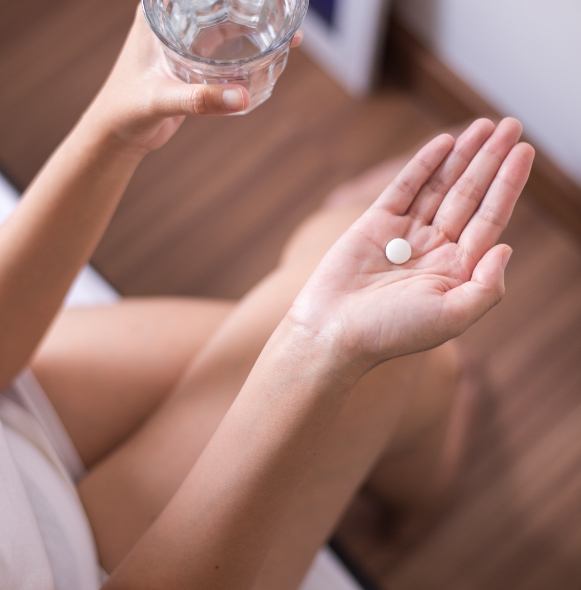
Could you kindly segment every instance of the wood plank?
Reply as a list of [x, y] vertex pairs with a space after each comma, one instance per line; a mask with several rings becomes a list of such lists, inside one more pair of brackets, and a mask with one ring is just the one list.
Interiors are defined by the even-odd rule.
[[[498, 118], [504, 115], [498, 111], [427, 48], [408, 30], [397, 21], [391, 25], [388, 50], [390, 58], [389, 62], [401, 82], [422, 101], [427, 108], [434, 109], [447, 123], [460, 122], [473, 117], [486, 115]], [[581, 239], [581, 187], [559, 167], [557, 163], [537, 146], [537, 156], [529, 185], [529, 192], [542, 207], [577, 239]]]
[[[461, 339], [462, 350], [475, 360], [482, 379], [478, 410], [467, 444], [467, 458], [451, 501], [443, 505], [423, 534], [407, 544], [395, 538], [388, 512], [363, 494], [356, 499], [341, 529], [341, 541], [381, 586], [399, 590], [474, 590], [578, 590], [581, 577], [581, 436], [581, 253], [578, 243], [548, 218], [538, 199], [527, 197], [520, 206], [505, 240], [517, 250], [508, 274], [509, 293], [503, 304]], [[250, 117], [190, 121], [166, 149], [149, 157], [136, 176], [96, 256], [97, 267], [126, 294], [176, 294], [239, 297], [274, 266], [282, 246], [298, 222], [318, 206], [333, 187], [379, 161], [409, 149], [427, 133], [488, 107], [464, 96], [454, 98], [433, 78], [420, 77], [408, 89], [390, 80], [374, 97], [360, 101], [351, 99], [300, 52], [295, 52], [274, 99]], [[105, 76], [123, 40], [135, 6], [134, 1], [98, 2], [98, 0], [6, 3], [0, 23], [0, 75], [11, 82], [0, 91], [0, 164], [24, 187], [77, 118]], [[424, 96], [435, 97], [429, 106]]]

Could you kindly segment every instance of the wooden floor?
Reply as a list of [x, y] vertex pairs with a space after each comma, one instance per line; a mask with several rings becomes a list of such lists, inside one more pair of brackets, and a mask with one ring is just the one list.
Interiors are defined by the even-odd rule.
[[[581, 254], [578, 245], [525, 199], [506, 238], [517, 249], [508, 276], [509, 294], [504, 304], [462, 339], [468, 354], [477, 360], [482, 384], [478, 416], [472, 429], [458, 493], [423, 536], [405, 548], [393, 546], [389, 524], [370, 499], [360, 496], [341, 529], [341, 542], [380, 586], [397, 590], [579, 590], [581, 584]], [[145, 161], [94, 260], [99, 269], [124, 294], [175, 294], [238, 297], [273, 266], [282, 245], [297, 222], [314, 210], [332, 187], [373, 163], [402, 151], [448, 121], [405, 91], [388, 84], [373, 100], [354, 102], [302, 54], [296, 53], [274, 99], [250, 117], [191, 121], [168, 148]], [[2, 1], [0, 27], [0, 167], [23, 189], [76, 119], [105, 75], [123, 39], [134, 5], [134, 1], [62, 0]]]

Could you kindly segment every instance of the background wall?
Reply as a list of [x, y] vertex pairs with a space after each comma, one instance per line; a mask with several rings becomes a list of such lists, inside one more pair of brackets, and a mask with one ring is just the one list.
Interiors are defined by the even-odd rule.
[[440, 58], [501, 112], [519, 117], [525, 124], [528, 135], [570, 175], [581, 185], [581, 0], [396, 0], [396, 11], [401, 20]]

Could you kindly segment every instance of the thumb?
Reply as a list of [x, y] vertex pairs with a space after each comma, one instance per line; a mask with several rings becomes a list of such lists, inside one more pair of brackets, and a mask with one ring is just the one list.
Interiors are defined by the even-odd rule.
[[250, 99], [247, 91], [243, 86], [229, 85], [212, 85], [198, 84], [192, 85], [181, 82], [172, 82], [164, 84], [164, 89], [154, 107], [157, 114], [164, 116], [205, 115], [221, 115], [244, 111], [249, 105]]
[[513, 252], [512, 248], [506, 245], [497, 245], [485, 254], [476, 267], [471, 280], [448, 292], [445, 296], [445, 304], [452, 323], [457, 329], [459, 333], [463, 332], [483, 316], [502, 300], [505, 294], [505, 271]]

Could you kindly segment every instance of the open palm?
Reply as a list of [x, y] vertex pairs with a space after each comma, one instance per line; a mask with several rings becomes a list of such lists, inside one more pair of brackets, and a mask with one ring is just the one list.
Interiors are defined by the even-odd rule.
[[[458, 140], [443, 134], [424, 146], [373, 205], [337, 242], [322, 261], [293, 306], [294, 318], [320, 332], [331, 331], [351, 354], [373, 363], [436, 346], [460, 334], [500, 301], [504, 294], [504, 272], [512, 251], [507, 245], [496, 245], [509, 220], [530, 173], [535, 151], [530, 145], [518, 142], [522, 132], [520, 122], [507, 118], [496, 127], [490, 120], [477, 120]], [[401, 266], [392, 265], [385, 256], [386, 243], [398, 236], [407, 239], [412, 246], [412, 260]]]

